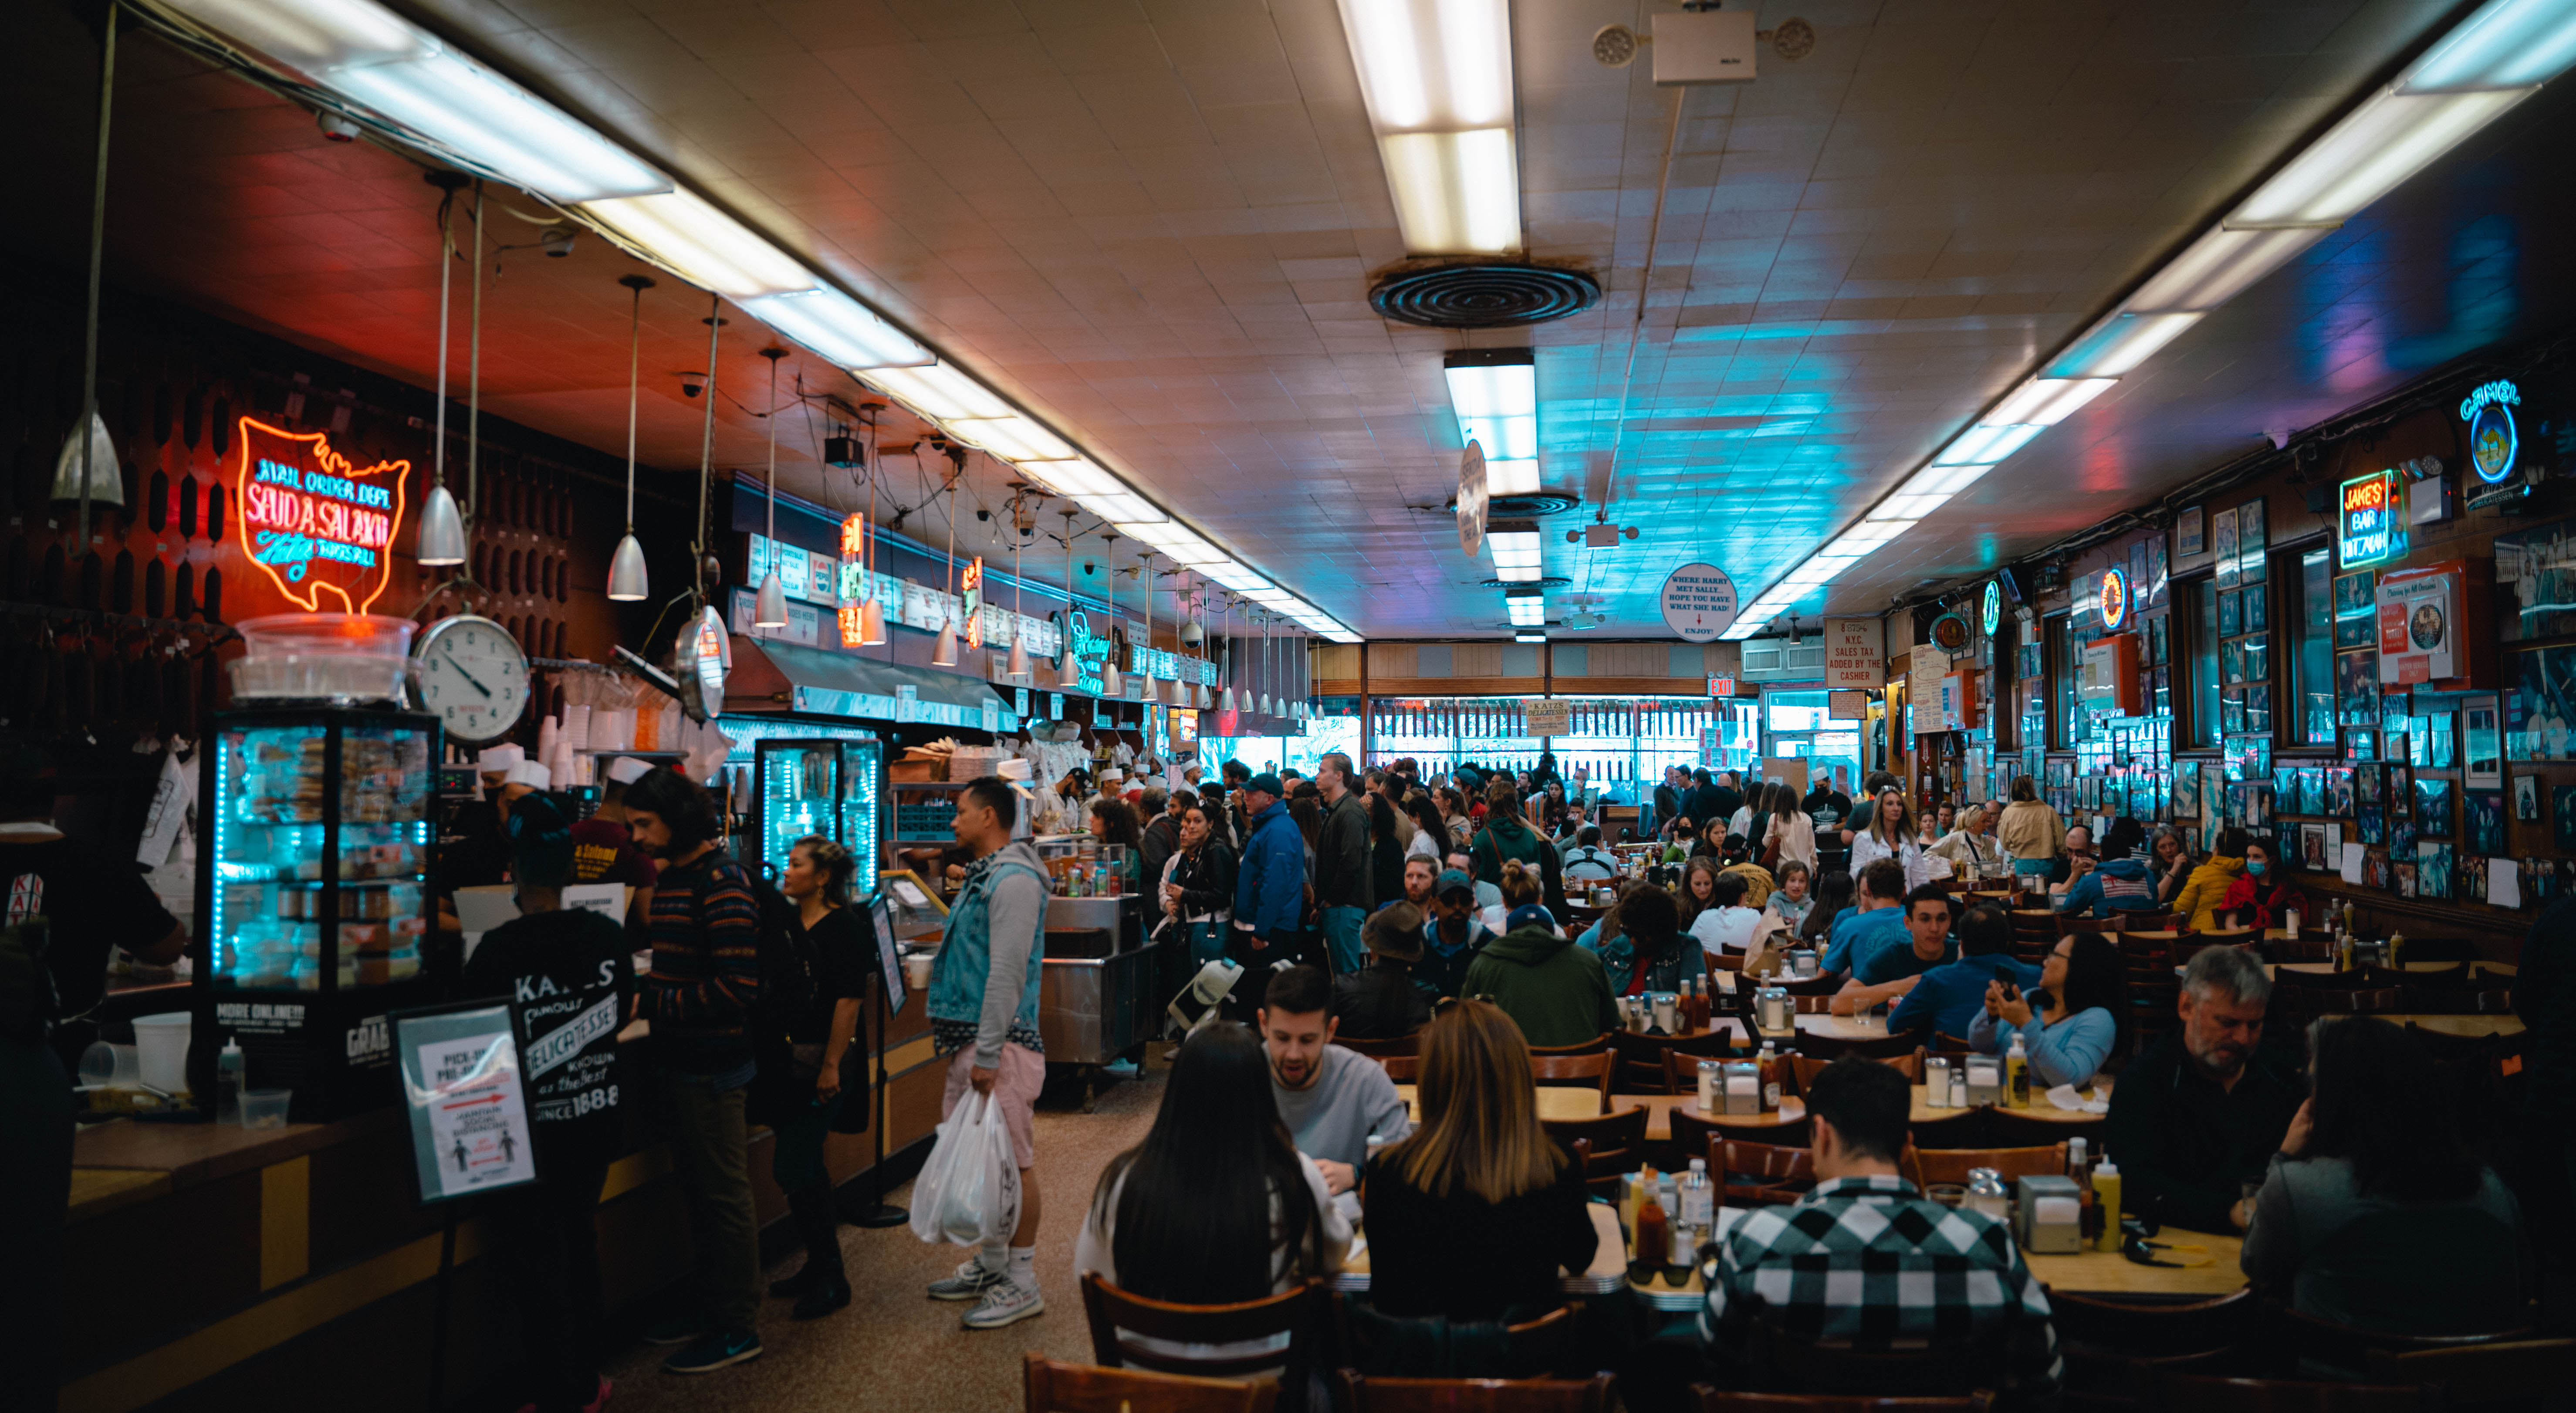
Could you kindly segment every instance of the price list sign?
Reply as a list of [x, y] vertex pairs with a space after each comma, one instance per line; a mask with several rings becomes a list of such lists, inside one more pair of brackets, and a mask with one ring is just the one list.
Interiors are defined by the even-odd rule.
[[1827, 619], [1823, 640], [1825, 655], [1825, 685], [1830, 689], [1873, 689], [1885, 686], [1884, 633], [1879, 619]]

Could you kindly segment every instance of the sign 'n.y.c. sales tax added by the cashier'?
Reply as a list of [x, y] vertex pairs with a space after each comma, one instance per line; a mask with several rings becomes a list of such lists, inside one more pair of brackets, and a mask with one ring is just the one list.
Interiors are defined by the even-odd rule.
[[1825, 685], [1830, 689], [1873, 689], [1885, 686], [1884, 629], [1879, 619], [1827, 619], [1823, 636]]
[[239, 462], [234, 487], [243, 549], [286, 600], [305, 611], [365, 612], [387, 588], [392, 545], [404, 511], [404, 479], [411, 467], [409, 461], [382, 461], [362, 468], [332, 447], [325, 433], [296, 434], [244, 417], [238, 423]]

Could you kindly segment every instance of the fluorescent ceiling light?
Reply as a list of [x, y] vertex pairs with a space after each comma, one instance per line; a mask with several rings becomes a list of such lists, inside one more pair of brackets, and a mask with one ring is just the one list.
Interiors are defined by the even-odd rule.
[[1523, 565], [1496, 565], [1496, 578], [1505, 582], [1534, 582], [1543, 577], [1541, 566], [1535, 563]]
[[1028, 463], [1019, 468], [1024, 475], [1053, 493], [1078, 497], [1126, 493], [1126, 486], [1116, 478], [1085, 458]]
[[2389, 88], [2372, 96], [2268, 180], [2227, 218], [2228, 226], [2245, 227], [2342, 222], [2364, 209], [2534, 91], [2525, 89], [2403, 94]]
[[2200, 312], [2214, 309], [2246, 290], [2329, 233], [2328, 227], [2298, 227], [2256, 230], [2237, 230], [2213, 227], [2161, 269], [2123, 305], [2132, 313]]
[[780, 334], [847, 370], [931, 362], [929, 352], [852, 298], [835, 289], [819, 288], [799, 293], [755, 297], [741, 301], [742, 309]]
[[1104, 520], [1116, 524], [1126, 522], [1153, 522], [1169, 519], [1160, 509], [1151, 502], [1131, 493], [1103, 495], [1087, 495], [1076, 498], [1082, 506]]
[[952, 419], [944, 424], [950, 432], [1006, 461], [1036, 463], [1073, 459], [1074, 449], [1049, 429], [1031, 419], [1014, 414], [1000, 417]]
[[1511, 625], [1523, 627], [1536, 627], [1544, 625], [1546, 608], [1543, 598], [1535, 595], [1509, 597], [1506, 601]]
[[1360, 636], [1345, 629], [1338, 628], [1323, 634], [1327, 639], [1338, 644], [1355, 644], [1364, 641]]
[[2044, 429], [2031, 423], [1998, 426], [1976, 425], [1960, 434], [1934, 461], [1935, 465], [1991, 464], [2004, 460]]
[[2195, 312], [2148, 314], [2123, 312], [2112, 315], [2056, 359], [2046, 370], [2050, 378], [2115, 378], [2129, 372], [2195, 324], [2203, 316]]
[[979, 418], [998, 418], [1012, 415], [1012, 410], [998, 396], [952, 366], [935, 364], [929, 366], [868, 369], [859, 374], [864, 380], [911, 406], [914, 410], [937, 421]]
[[1251, 601], [1275, 608], [1279, 606], [1298, 602], [1294, 595], [1282, 590], [1274, 588], [1247, 592], [1244, 596]]
[[1476, 439], [1490, 462], [1535, 460], [1538, 450], [1537, 403], [1532, 355], [1523, 350], [1512, 362], [1477, 362], [1443, 369], [1462, 440]]
[[1887, 498], [1865, 516], [1866, 521], [1903, 520], [1908, 522], [1917, 521], [1947, 501], [1951, 497], [1944, 493], [1909, 493], [1901, 492]]
[[1992, 463], [1950, 466], [1932, 465], [1918, 471], [1901, 489], [1902, 493], [1952, 496], [1993, 469]]
[[1528, 496], [1538, 494], [1540, 487], [1539, 461], [1534, 458], [1522, 460], [1489, 460], [1486, 464], [1487, 495], [1495, 497]]
[[1845, 531], [1827, 547], [1830, 552], [1866, 551], [1894, 539], [1912, 527], [1913, 521], [1865, 521]]
[[1411, 133], [1382, 137], [1379, 143], [1406, 249], [1410, 254], [1500, 254], [1517, 252], [1522, 246], [1514, 134], [1509, 127], [1461, 133]]
[[2053, 426], [2113, 385], [2114, 378], [2071, 379], [2037, 378], [2027, 382], [1980, 420], [1982, 425], [2031, 424], [2041, 426]]
[[170, 8], [209, 27], [238, 44], [312, 75], [349, 64], [422, 57], [440, 48], [431, 36], [371, 0], [162, 0]]
[[[475, 164], [487, 167], [507, 180], [560, 201], [573, 202], [671, 192], [671, 182], [659, 172], [506, 78], [443, 47], [420, 57], [334, 69], [320, 76], [325, 85]], [[784, 288], [811, 287], [809, 278]]]
[[1541, 631], [1525, 631], [1515, 631], [1513, 641], [1517, 643], [1543, 643], [1547, 641], [1545, 633]]
[[1249, 593], [1275, 587], [1270, 581], [1238, 565], [1223, 566], [1209, 566], [1202, 571], [1207, 578], [1225, 588], [1240, 593]]
[[583, 202], [581, 208], [643, 249], [652, 259], [674, 270], [690, 282], [735, 300], [816, 289], [819, 281], [791, 257], [692, 192], [674, 191], [658, 195]]
[[2416, 93], [2528, 87], [2550, 80], [2576, 61], [2576, 5], [2566, 0], [2494, 0], [2458, 26], [2414, 64], [2396, 86], [2403, 92]]

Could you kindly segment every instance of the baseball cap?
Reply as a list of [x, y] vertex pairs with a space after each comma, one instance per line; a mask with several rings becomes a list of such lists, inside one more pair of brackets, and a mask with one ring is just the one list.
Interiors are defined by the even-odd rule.
[[1535, 904], [1526, 904], [1511, 911], [1507, 916], [1505, 932], [1515, 931], [1525, 926], [1535, 926], [1553, 932], [1555, 927], [1554, 918], [1542, 906]]
[[1466, 871], [1455, 869], [1448, 869], [1439, 874], [1435, 882], [1435, 896], [1445, 896], [1453, 892], [1463, 892], [1472, 896], [1474, 892], [1474, 880]]
[[1252, 776], [1243, 788], [1248, 791], [1268, 794], [1274, 797], [1284, 796], [1286, 792], [1278, 775], [1266, 772]]

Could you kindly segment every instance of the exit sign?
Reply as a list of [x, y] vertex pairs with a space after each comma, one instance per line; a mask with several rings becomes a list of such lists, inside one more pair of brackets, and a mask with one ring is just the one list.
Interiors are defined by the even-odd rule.
[[1736, 679], [1731, 677], [1710, 676], [1707, 680], [1708, 684], [1708, 695], [1713, 698], [1731, 698], [1736, 695]]
[[2337, 527], [2337, 550], [2339, 562], [2347, 568], [2379, 563], [2406, 553], [2406, 537], [2400, 518], [2403, 482], [2397, 470], [2386, 469], [2341, 483]]

